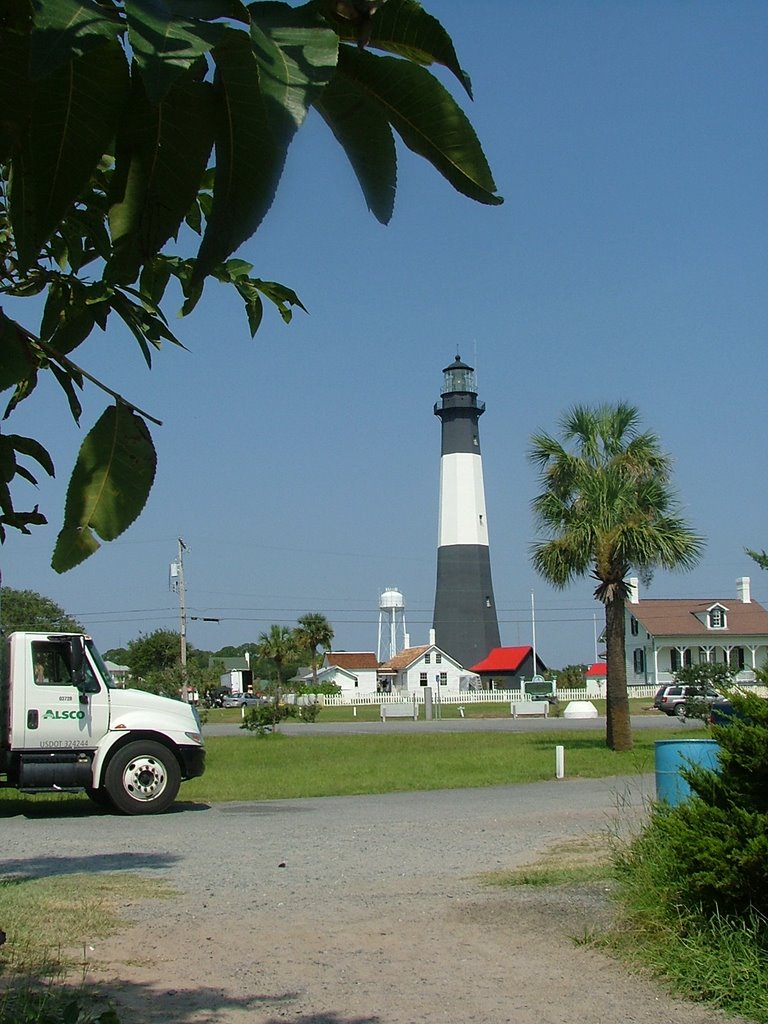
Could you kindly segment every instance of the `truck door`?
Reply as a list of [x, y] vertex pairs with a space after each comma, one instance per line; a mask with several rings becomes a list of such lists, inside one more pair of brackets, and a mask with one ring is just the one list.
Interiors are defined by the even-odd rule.
[[50, 638], [31, 640], [28, 655], [29, 671], [26, 675], [26, 710], [23, 749], [93, 749], [109, 727], [109, 694], [104, 684], [97, 676], [87, 659], [85, 663], [86, 689], [95, 691], [85, 693], [75, 685], [71, 661], [71, 646], [67, 639]]

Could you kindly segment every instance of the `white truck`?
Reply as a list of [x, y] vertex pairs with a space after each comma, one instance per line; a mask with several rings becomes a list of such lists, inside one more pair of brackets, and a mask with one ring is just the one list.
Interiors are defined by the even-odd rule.
[[0, 787], [10, 787], [25, 792], [84, 790], [97, 805], [127, 814], [147, 814], [165, 811], [175, 800], [182, 780], [202, 775], [206, 757], [198, 712], [187, 703], [134, 689], [116, 687], [90, 637], [80, 634], [48, 632], [13, 632], [5, 641], [3, 674], [0, 678]]

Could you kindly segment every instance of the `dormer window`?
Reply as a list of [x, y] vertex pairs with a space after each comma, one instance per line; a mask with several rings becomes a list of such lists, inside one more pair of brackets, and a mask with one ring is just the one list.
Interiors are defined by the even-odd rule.
[[708, 610], [708, 628], [715, 630], [721, 630], [727, 628], [726, 610], [721, 606], [717, 605]]

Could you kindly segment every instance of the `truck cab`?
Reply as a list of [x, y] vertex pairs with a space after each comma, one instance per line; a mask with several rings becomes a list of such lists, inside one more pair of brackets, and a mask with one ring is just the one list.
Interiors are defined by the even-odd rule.
[[26, 792], [55, 791], [83, 789], [96, 803], [131, 815], [165, 811], [176, 799], [181, 781], [203, 774], [205, 757], [199, 717], [193, 707], [183, 702], [137, 690], [117, 688], [91, 638], [82, 634], [14, 632], [6, 640], [4, 670], [0, 690], [0, 784]]

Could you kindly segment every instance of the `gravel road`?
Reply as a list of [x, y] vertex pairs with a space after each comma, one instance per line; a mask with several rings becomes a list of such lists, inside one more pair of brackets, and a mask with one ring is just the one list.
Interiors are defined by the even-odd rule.
[[129, 926], [117, 936], [93, 942], [91, 974], [117, 999], [126, 1024], [428, 1024], [580, 1021], [584, 1024], [715, 1024], [722, 1019], [714, 1012], [673, 999], [657, 987], [573, 939], [605, 921], [611, 909], [600, 887], [567, 890], [506, 890], [484, 886], [478, 874], [530, 862], [555, 843], [634, 826], [654, 788], [652, 776], [602, 780], [574, 780], [485, 789], [216, 805], [178, 804], [170, 814], [143, 819], [84, 813], [82, 818], [6, 819], [3, 823], [3, 875], [65, 874], [83, 871], [140, 871], [170, 881], [180, 893], [173, 901], [139, 903], [122, 908]]

